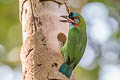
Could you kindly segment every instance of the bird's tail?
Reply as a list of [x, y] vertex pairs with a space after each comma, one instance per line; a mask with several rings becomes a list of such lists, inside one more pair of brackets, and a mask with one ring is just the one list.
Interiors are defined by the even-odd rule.
[[59, 72], [60, 72], [66, 76], [66, 77], [70, 78], [74, 65], [75, 64], [72, 64], [68, 65], [65, 61], [60, 67]]

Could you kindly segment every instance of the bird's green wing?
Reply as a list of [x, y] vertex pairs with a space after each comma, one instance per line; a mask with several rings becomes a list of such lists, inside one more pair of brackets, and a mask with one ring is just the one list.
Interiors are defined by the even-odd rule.
[[78, 30], [74, 28], [70, 30], [69, 33], [68, 37], [67, 50], [68, 56], [70, 60], [70, 63], [76, 63], [77, 64], [83, 55], [84, 53], [85, 47], [82, 45], [86, 45], [86, 39], [82, 38], [85, 36], [85, 37], [87, 36], [83, 34], [83, 30], [81, 28], [81, 31], [78, 31]]

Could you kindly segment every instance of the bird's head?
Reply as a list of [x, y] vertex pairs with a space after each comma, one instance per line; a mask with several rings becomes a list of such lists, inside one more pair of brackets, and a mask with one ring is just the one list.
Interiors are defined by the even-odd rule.
[[71, 23], [70, 26], [71, 27], [73, 27], [78, 28], [80, 23], [81, 25], [83, 23], [83, 19], [81, 15], [78, 13], [74, 12], [70, 12], [68, 16], [60, 16], [62, 17], [66, 19], [67, 20], [59, 20], [62, 22], [67, 22]]

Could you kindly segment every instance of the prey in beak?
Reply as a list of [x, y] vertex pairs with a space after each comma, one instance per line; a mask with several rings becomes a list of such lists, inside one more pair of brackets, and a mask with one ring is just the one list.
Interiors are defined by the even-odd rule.
[[61, 22], [66, 22], [71, 23], [75, 23], [73, 19], [69, 18], [69, 16], [59, 16], [61, 17], [65, 19], [66, 20], [58, 20]]

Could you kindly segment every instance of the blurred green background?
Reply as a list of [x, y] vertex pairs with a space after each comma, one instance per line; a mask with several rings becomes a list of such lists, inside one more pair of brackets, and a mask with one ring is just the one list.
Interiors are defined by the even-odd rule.
[[[85, 19], [87, 27], [88, 40], [87, 45], [85, 52], [85, 53], [77, 68], [75, 69], [75, 73], [77, 80], [120, 80], [120, 76], [119, 78], [120, 72], [120, 0], [83, 0], [85, 2], [80, 2], [81, 0], [70, 0], [70, 2], [71, 10], [79, 12]], [[0, 0], [0, 80], [22, 80], [22, 72], [20, 58], [19, 53], [20, 55], [20, 50], [22, 43], [22, 32], [21, 27], [22, 29], [19, 19], [19, 9], [18, 0]]]

